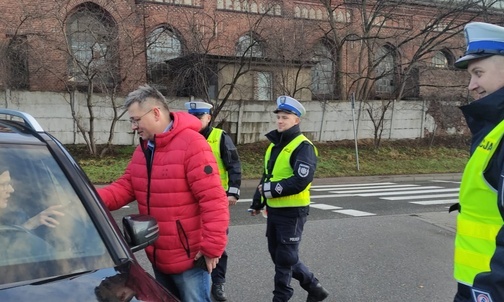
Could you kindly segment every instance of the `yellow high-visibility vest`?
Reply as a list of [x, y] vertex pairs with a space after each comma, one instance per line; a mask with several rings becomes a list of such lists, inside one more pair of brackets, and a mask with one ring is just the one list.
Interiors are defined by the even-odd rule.
[[213, 128], [207, 139], [207, 143], [208, 142], [216, 159], [218, 167], [221, 180], [223, 186], [226, 191], [228, 190], [228, 173], [225, 167], [221, 157], [220, 147], [223, 130], [217, 128]]
[[[275, 144], [270, 144], [266, 151], [264, 162], [265, 170], [266, 171], [273, 176], [268, 180], [273, 182], [288, 178], [294, 175], [293, 170], [290, 164], [290, 158], [293, 152], [302, 142], [306, 141], [313, 145], [303, 134], [299, 135], [286, 145], [280, 152], [276, 160], [272, 171], [267, 171], [267, 164], [271, 156], [271, 151], [274, 145]], [[267, 205], [273, 208], [306, 206], [310, 204], [310, 192], [311, 182], [305, 189], [297, 194], [274, 198], [267, 199]], [[317, 150], [314, 146], [316, 154]]]
[[504, 121], [502, 121], [484, 138], [471, 156], [464, 170], [459, 195], [460, 206], [461, 210], [457, 217], [457, 228], [455, 242], [454, 265], [454, 277], [458, 282], [472, 286], [477, 274], [490, 271], [490, 263], [496, 248], [496, 236], [503, 226], [503, 218], [499, 213], [496, 190], [489, 185], [484, 177], [484, 172], [502, 138], [504, 131]]

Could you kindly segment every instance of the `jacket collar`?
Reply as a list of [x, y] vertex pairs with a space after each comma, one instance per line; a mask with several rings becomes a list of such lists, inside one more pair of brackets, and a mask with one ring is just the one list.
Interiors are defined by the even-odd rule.
[[[181, 112], [171, 112], [170, 114], [173, 125], [168, 131], [154, 135], [154, 139], [153, 142], [156, 147], [163, 147], [168, 144], [171, 140], [181, 132], [190, 129], [199, 132], [201, 127], [201, 123], [199, 119], [185, 112], [179, 111]], [[147, 142], [140, 137], [140, 144], [142, 145], [142, 149], [145, 149], [147, 146]]]
[[207, 126], [207, 127], [201, 130], [200, 131], [201, 135], [202, 134], [207, 140], [213, 128], [212, 126]]
[[297, 137], [301, 132], [299, 125], [300, 124], [298, 124], [285, 131], [280, 133], [278, 130], [274, 130], [266, 134], [266, 136], [273, 144], [278, 145], [282, 143], [286, 143], [290, 142], [293, 138]]
[[469, 127], [471, 127], [470, 123], [472, 123], [472, 121], [476, 121], [493, 124], [497, 124], [504, 119], [504, 87], [495, 92], [480, 99], [472, 102], [467, 105], [461, 106], [460, 108], [462, 111], [468, 122]]

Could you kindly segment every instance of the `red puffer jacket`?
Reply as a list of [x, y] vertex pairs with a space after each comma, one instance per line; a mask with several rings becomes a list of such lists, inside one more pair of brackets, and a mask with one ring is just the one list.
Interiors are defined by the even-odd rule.
[[215, 158], [208, 143], [198, 131], [201, 127], [201, 122], [196, 118], [184, 112], [171, 112], [173, 126], [170, 131], [155, 136], [155, 150], [153, 156], [152, 172], [149, 179], [146, 163], [146, 158], [142, 149], [146, 148], [148, 142], [142, 141], [136, 149], [123, 175], [111, 185], [98, 190], [101, 197], [110, 210], [115, 210], [137, 199], [139, 213], [151, 215], [157, 219], [160, 229], [160, 236], [153, 246], [146, 247], [147, 256], [157, 269], [168, 274], [178, 274], [193, 267], [193, 259], [198, 251], [209, 257], [221, 257], [227, 242], [226, 230], [229, 223], [229, 213], [227, 197], [221, 183]]

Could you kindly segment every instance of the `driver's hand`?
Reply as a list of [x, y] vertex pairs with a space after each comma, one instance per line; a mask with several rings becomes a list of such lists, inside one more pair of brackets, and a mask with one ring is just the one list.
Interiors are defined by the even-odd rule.
[[57, 218], [57, 216], [65, 216], [65, 214], [60, 210], [65, 206], [61, 205], [55, 205], [49, 207], [33, 217], [28, 220], [28, 221], [22, 225], [29, 230], [37, 228], [39, 226], [44, 225], [53, 228], [59, 225]]

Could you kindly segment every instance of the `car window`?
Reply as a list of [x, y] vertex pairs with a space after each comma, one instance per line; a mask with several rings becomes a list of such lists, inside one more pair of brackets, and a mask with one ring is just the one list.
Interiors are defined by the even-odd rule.
[[0, 272], [0, 284], [10, 282], [29, 280], [82, 272], [113, 266], [113, 261], [89, 214], [65, 175], [49, 151], [45, 146], [27, 145], [0, 145]]

